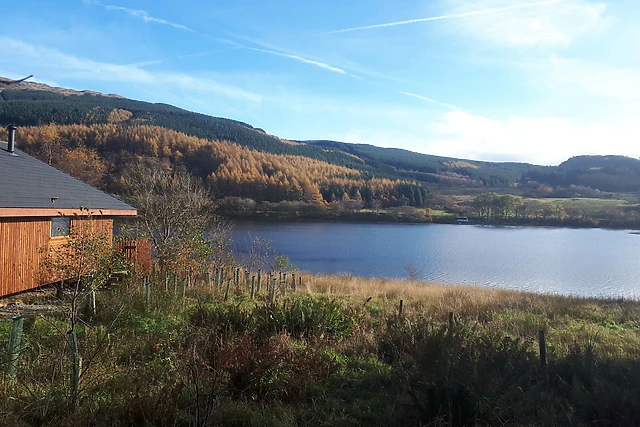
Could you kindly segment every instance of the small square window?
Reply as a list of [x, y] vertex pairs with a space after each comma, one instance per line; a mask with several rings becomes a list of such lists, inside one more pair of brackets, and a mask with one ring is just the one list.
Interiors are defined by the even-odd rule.
[[53, 217], [51, 220], [51, 237], [64, 237], [70, 235], [70, 217]]

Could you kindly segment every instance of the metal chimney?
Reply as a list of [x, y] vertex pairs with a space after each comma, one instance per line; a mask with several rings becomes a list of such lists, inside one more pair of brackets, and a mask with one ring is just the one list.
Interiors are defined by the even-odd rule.
[[11, 125], [7, 127], [8, 135], [8, 141], [7, 150], [8, 152], [13, 154], [15, 150], [15, 138], [17, 127], [13, 125]]

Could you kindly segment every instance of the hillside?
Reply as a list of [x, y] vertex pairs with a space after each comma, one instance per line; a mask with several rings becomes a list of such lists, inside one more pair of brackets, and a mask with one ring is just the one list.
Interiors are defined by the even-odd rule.
[[[151, 167], [155, 165], [171, 165], [177, 169], [184, 169], [202, 180], [217, 198], [249, 198], [254, 202], [303, 202], [313, 204], [336, 201], [346, 202], [351, 201], [361, 207], [365, 204], [386, 207], [406, 205], [420, 207], [426, 204], [429, 194], [422, 185], [408, 180], [365, 177], [358, 170], [302, 156], [272, 154], [249, 149], [227, 141], [212, 141], [152, 125], [127, 126], [117, 123], [87, 125], [63, 125], [53, 124], [20, 128], [18, 132], [17, 145], [23, 150], [84, 181], [113, 193], [122, 193], [124, 177], [129, 167], [141, 161]], [[0, 128], [0, 139], [6, 138], [6, 131]]]
[[[467, 160], [415, 153], [407, 150], [325, 140], [309, 141], [287, 141], [240, 121], [204, 115], [164, 104], [156, 104], [128, 99], [117, 95], [52, 87], [41, 83], [24, 82], [8, 84], [6, 79], [0, 78], [0, 125], [37, 126], [53, 123], [60, 125], [94, 125], [117, 124], [124, 127], [156, 126], [208, 141], [226, 141], [251, 150], [277, 155], [300, 156], [355, 170], [363, 180], [374, 178], [415, 181], [431, 188], [485, 188], [508, 187], [516, 185], [537, 191], [541, 187], [561, 188], [580, 187], [580, 191], [573, 190], [565, 194], [589, 194], [593, 190], [612, 192], [640, 192], [640, 160], [617, 156], [581, 156], [570, 159], [558, 166], [546, 167], [523, 163], [501, 163]], [[204, 177], [202, 171], [193, 171]], [[545, 190], [537, 193], [546, 195]]]
[[65, 125], [78, 124], [103, 124], [115, 122], [131, 126], [143, 124], [159, 126], [201, 138], [233, 142], [245, 147], [274, 154], [299, 155], [344, 166], [363, 166], [359, 160], [340, 152], [328, 151], [314, 146], [289, 142], [268, 134], [243, 122], [199, 114], [164, 104], [155, 104], [87, 91], [82, 92], [65, 90], [34, 83], [21, 83], [22, 86], [8, 86], [0, 84], [0, 125], [34, 126], [52, 123]]
[[575, 156], [555, 167], [539, 168], [528, 170], [522, 177], [521, 182], [534, 181], [548, 185], [565, 187], [572, 186], [582, 186], [609, 192], [635, 192], [640, 191], [640, 160], [622, 156]]
[[335, 141], [320, 140], [322, 141], [306, 141], [308, 144], [345, 152], [363, 159], [369, 166], [390, 173], [395, 173], [401, 176], [419, 181], [439, 184], [449, 187], [479, 187], [486, 186], [493, 187], [508, 186], [518, 181], [524, 172], [531, 170], [537, 170], [538, 166], [525, 163], [495, 163], [452, 158], [417, 153], [402, 149], [392, 148], [382, 148], [367, 144], [353, 144]]

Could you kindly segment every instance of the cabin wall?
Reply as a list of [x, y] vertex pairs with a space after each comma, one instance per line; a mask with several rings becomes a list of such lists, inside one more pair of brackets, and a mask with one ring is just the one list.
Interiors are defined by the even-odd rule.
[[[39, 287], [52, 281], [41, 275], [41, 264], [49, 248], [66, 242], [67, 238], [63, 237], [51, 238], [51, 218], [0, 218], [0, 297]], [[86, 223], [91, 223], [94, 229], [104, 231], [112, 238], [113, 219], [109, 218], [94, 218], [90, 220], [84, 219], [72, 219], [71, 228]]]
[[49, 242], [51, 225], [49, 218], [0, 218], [0, 296], [8, 295], [39, 286], [38, 274], [40, 270], [40, 263], [43, 255], [42, 248], [46, 248]]

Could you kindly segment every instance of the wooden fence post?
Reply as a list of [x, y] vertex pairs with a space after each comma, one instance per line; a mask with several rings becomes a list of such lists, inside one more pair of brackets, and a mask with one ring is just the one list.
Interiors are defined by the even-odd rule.
[[227, 284], [225, 293], [224, 297], [224, 301], [226, 301], [228, 300], [231, 284], [232, 279], [230, 277], [227, 281]]
[[11, 377], [16, 377], [17, 371], [21, 349], [21, 345], [24, 323], [24, 316], [13, 316], [10, 332], [6, 370], [7, 374]]
[[400, 300], [398, 311], [399, 316], [402, 316], [403, 312], [403, 300]]
[[259, 269], [257, 275], [257, 294], [260, 295], [261, 287], [261, 269]]
[[254, 299], [255, 295], [255, 281], [256, 277], [252, 275], [251, 280], [250, 297], [250, 299]]
[[275, 302], [276, 295], [277, 281], [276, 277], [273, 277], [272, 279], [271, 294], [271, 299], [270, 297], [271, 304], [274, 304]]
[[539, 330], [539, 340], [540, 360], [541, 366], [545, 367], [546, 363], [546, 347], [545, 334], [544, 330]]

